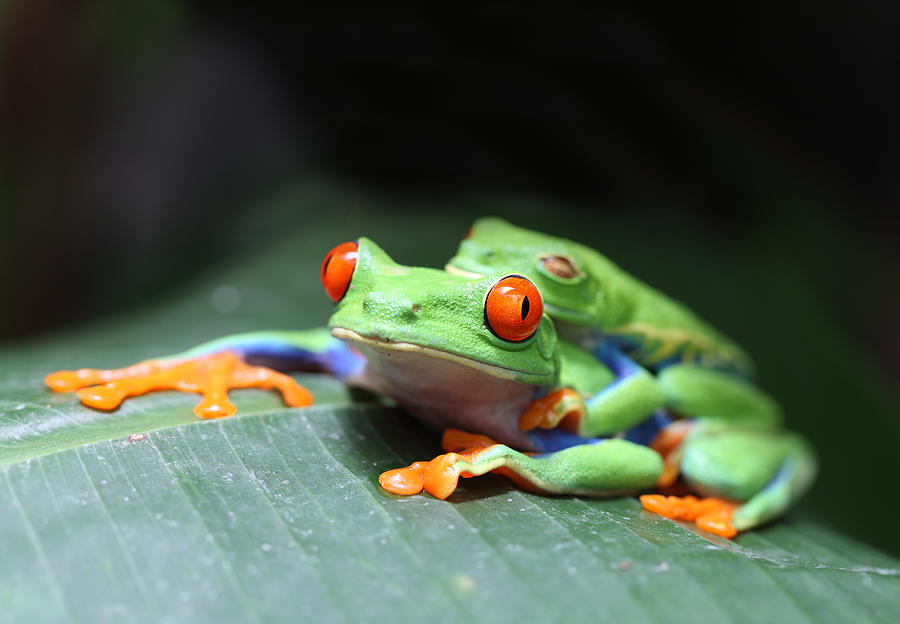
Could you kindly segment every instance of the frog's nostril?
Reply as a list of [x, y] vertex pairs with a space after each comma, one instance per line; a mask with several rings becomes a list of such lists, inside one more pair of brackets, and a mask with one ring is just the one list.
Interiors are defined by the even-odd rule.
[[415, 303], [411, 305], [411, 310], [413, 314], [418, 314], [421, 308], [420, 308], [419, 304]]

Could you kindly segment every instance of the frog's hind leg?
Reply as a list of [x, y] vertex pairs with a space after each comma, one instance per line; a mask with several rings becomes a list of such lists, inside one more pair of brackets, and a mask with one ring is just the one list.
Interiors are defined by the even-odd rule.
[[[762, 524], [782, 515], [809, 487], [815, 475], [816, 463], [813, 452], [806, 441], [793, 433], [749, 428], [739, 429], [700, 425], [684, 442], [681, 471], [690, 487], [698, 493], [712, 498], [703, 500], [653, 496], [641, 497], [645, 508], [678, 519], [696, 521], [701, 528], [727, 537]], [[705, 504], [708, 508], [688, 517], [696, 504]]]
[[817, 463], [811, 447], [805, 440], [792, 434], [784, 434], [792, 437], [787, 443], [789, 447], [783, 460], [776, 473], [765, 487], [754, 495], [735, 511], [732, 521], [733, 526], [739, 531], [746, 530], [765, 523], [785, 513], [790, 506], [806, 492], [814, 480], [817, 469]]
[[456, 489], [459, 477], [472, 477], [495, 471], [509, 477], [523, 488], [543, 493], [561, 494], [613, 495], [652, 487], [662, 472], [662, 461], [657, 453], [646, 447], [618, 439], [601, 440], [573, 446], [549, 453], [533, 455], [525, 454], [481, 436], [450, 430], [445, 435], [445, 448], [456, 448], [460, 452], [449, 452], [428, 462], [416, 462], [408, 467], [383, 473], [379, 480], [382, 486], [393, 493], [408, 495], [425, 491], [440, 499], [446, 498]]
[[778, 426], [782, 418], [780, 407], [773, 399], [750, 382], [737, 374], [690, 364], [675, 364], [662, 368], [657, 377], [657, 382], [665, 397], [665, 406], [683, 415], [737, 424], [770, 427]]

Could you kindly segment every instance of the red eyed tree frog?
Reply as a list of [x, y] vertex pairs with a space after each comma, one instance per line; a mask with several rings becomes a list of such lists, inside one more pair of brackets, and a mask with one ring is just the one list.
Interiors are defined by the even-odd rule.
[[[429, 493], [443, 499], [456, 490], [458, 479], [498, 471], [526, 489], [551, 494], [613, 495], [672, 486], [681, 474], [692, 489], [708, 498], [650, 495], [642, 500], [647, 509], [697, 523], [701, 528], [728, 537], [780, 515], [810, 484], [816, 465], [805, 441], [778, 428], [778, 412], [773, 402], [735, 372], [711, 363], [710, 357], [739, 352], [723, 339], [714, 353], [698, 338], [660, 357], [639, 358], [640, 348], [602, 333], [603, 324], [585, 323], [571, 335], [597, 355], [559, 336], [544, 310], [544, 298], [533, 265], [519, 272], [489, 269], [480, 277], [398, 265], [372, 241], [364, 238], [337, 246], [323, 260], [320, 279], [336, 306], [326, 330], [258, 332], [228, 336], [179, 354], [122, 369], [63, 371], [48, 375], [47, 384], [56, 391], [76, 391], [85, 405], [112, 409], [125, 398], [158, 389], [179, 389], [204, 395], [194, 412], [203, 417], [227, 416], [236, 410], [226, 397], [230, 388], [279, 388], [289, 406], [309, 405], [313, 398], [290, 377], [274, 370], [318, 370], [391, 397], [432, 427], [443, 430], [444, 456], [381, 474], [382, 487], [397, 494]], [[613, 304], [616, 320], [650, 324], [650, 317], [632, 314], [655, 297], [697, 324], [680, 329], [684, 335], [702, 325], [681, 307], [616, 271], [615, 297], [592, 287], [599, 300]], [[563, 288], [548, 298], [547, 307], [556, 314], [570, 295]], [[573, 257], [556, 248], [550, 250], [577, 268]], [[657, 322], [655, 341], [671, 326]], [[635, 300], [627, 301], [625, 284], [634, 285]], [[480, 274], [474, 264], [463, 270]]]
[[[633, 278], [596, 251], [575, 242], [516, 227], [499, 218], [480, 218], [467, 232], [456, 255], [447, 263], [446, 271], [472, 278], [513, 270], [529, 276], [543, 293], [546, 312], [552, 317], [561, 336], [589, 351], [616, 373], [616, 382], [590, 397], [566, 397], [566, 408], [577, 414], [577, 431], [582, 435], [601, 435], [650, 427], [654, 420], [660, 431], [650, 445], [664, 456], [665, 469], [657, 485], [665, 489], [681, 476], [694, 490], [746, 502], [731, 518], [735, 529], [749, 528], [779, 515], [810, 486], [817, 469], [810, 445], [797, 436], [780, 430], [781, 412], [778, 404], [752, 384], [753, 364], [746, 352], [679, 303]], [[707, 503], [648, 494], [640, 498], [647, 509], [673, 518], [688, 519]], [[650, 403], [659, 408], [652, 419], [640, 423]]]

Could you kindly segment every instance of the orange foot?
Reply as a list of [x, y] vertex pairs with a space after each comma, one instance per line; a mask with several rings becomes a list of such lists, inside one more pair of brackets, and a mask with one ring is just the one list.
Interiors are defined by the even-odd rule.
[[575, 430], [581, 417], [586, 413], [586, 408], [583, 398], [574, 390], [567, 388], [561, 388], [531, 402], [524, 413], [520, 417], [518, 424], [519, 429], [528, 431], [537, 428], [552, 429], [565, 419], [565, 425], [568, 429]]
[[442, 446], [448, 453], [441, 455], [430, 461], [415, 462], [407, 467], [386, 471], [380, 475], [379, 482], [384, 489], [398, 495], [414, 495], [425, 491], [439, 499], [445, 499], [455, 491], [460, 476], [465, 477], [475, 476], [456, 467], [460, 459], [473, 465], [479, 452], [496, 444], [493, 440], [485, 436], [452, 429], [447, 429], [442, 438]]
[[676, 420], [661, 430], [651, 443], [651, 448], [661, 455], [663, 462], [663, 471], [656, 484], [656, 490], [661, 491], [668, 491], [674, 487], [679, 476], [683, 450], [682, 442], [693, 427], [693, 422], [689, 420]]
[[55, 392], [76, 392], [84, 405], [100, 409], [112, 409], [118, 407], [125, 398], [144, 394], [156, 390], [178, 390], [202, 394], [202, 400], [192, 411], [201, 418], [215, 418], [233, 415], [237, 410], [227, 397], [228, 390], [238, 388], [280, 389], [287, 406], [300, 407], [312, 404], [313, 398], [309, 391], [288, 376], [268, 368], [252, 366], [245, 363], [234, 353], [225, 351], [180, 361], [159, 361], [149, 360], [126, 368], [109, 370], [87, 369], [50, 373], [44, 381]]
[[706, 498], [700, 499], [690, 495], [682, 497], [654, 494], [640, 496], [640, 501], [646, 510], [677, 520], [688, 521], [694, 521], [698, 527], [708, 532], [728, 538], [733, 538], [739, 532], [732, 526], [731, 519], [734, 511], [739, 507], [738, 503], [716, 498]]

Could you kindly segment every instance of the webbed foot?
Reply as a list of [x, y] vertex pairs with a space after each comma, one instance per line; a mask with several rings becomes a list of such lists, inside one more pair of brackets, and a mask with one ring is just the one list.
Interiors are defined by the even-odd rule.
[[533, 400], [521, 417], [518, 423], [519, 429], [527, 431], [537, 428], [551, 429], [556, 427], [560, 422], [567, 418], [573, 419], [575, 423], [583, 417], [586, 412], [586, 406], [583, 398], [575, 391], [569, 388], [562, 388], [553, 391], [543, 397]]
[[414, 495], [425, 491], [439, 499], [445, 499], [455, 491], [460, 476], [469, 477], [474, 475], [463, 470], [463, 466], [476, 464], [478, 452], [496, 445], [494, 441], [484, 435], [472, 434], [457, 430], [447, 429], [442, 438], [442, 446], [447, 453], [439, 456], [430, 461], [418, 461], [406, 467], [387, 471], [380, 475], [379, 482], [384, 489], [398, 495]]
[[740, 505], [734, 502], [711, 497], [699, 499], [691, 495], [682, 497], [655, 494], [651, 495], [641, 495], [640, 500], [644, 509], [672, 519], [684, 521], [693, 521], [701, 530], [728, 538], [733, 538], [738, 532], [732, 524], [732, 516], [734, 512]]
[[75, 371], [60, 371], [47, 375], [44, 382], [55, 392], [75, 392], [83, 404], [97, 409], [115, 409], [126, 398], [157, 390], [177, 390], [202, 394], [202, 401], [192, 410], [200, 418], [215, 418], [233, 415], [238, 410], [226, 395], [230, 389], [244, 388], [277, 389], [282, 393], [285, 403], [293, 408], [312, 404], [313, 398], [310, 392], [287, 375], [268, 368], [248, 365], [234, 352], [224, 351], [180, 361], [150, 360], [125, 368], [108, 370], [96, 369], [82, 369]]

